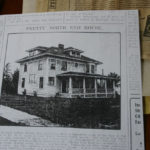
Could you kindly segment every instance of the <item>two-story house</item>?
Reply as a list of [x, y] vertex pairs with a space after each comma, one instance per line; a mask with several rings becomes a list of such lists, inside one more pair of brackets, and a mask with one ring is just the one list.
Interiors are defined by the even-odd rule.
[[20, 65], [19, 79], [18, 88], [18, 94], [23, 94], [25, 91], [27, 95], [32, 95], [36, 94], [37, 96], [46, 97], [52, 97], [56, 96], [70, 98], [83, 97], [81, 98], [98, 97], [115, 97], [115, 79], [103, 75], [97, 74], [97, 66], [103, 63], [93, 59], [82, 55], [83, 51], [72, 47], [64, 48], [64, 45], [60, 44], [59, 43], [58, 47], [42, 47], [40, 46], [26, 51], [30, 54], [28, 56], [21, 59], [17, 61]]

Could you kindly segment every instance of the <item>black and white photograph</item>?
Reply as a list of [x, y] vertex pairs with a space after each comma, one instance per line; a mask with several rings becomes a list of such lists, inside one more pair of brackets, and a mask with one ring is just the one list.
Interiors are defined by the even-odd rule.
[[3, 75], [0, 105], [0, 126], [12, 126], [45, 127], [59, 127], [97, 129], [121, 130], [121, 49], [121, 37], [119, 32], [93, 32], [89, 33], [83, 32], [79, 33], [73, 32], [62, 33], [14, 33], [8, 34], [7, 41], [5, 63], [3, 71]]

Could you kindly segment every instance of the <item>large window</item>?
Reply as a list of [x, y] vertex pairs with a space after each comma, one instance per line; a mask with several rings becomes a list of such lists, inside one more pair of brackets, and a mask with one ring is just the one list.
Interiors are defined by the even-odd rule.
[[36, 81], [35, 74], [30, 74], [29, 77], [29, 83], [36, 83]]
[[40, 60], [38, 66], [38, 70], [43, 70], [43, 61]]
[[24, 72], [27, 72], [27, 64], [24, 64]]
[[49, 60], [50, 68], [51, 70], [55, 70], [56, 68], [56, 60], [55, 59], [51, 59]]
[[24, 88], [25, 86], [25, 78], [22, 78], [22, 82], [21, 87]]
[[63, 71], [67, 71], [67, 61], [62, 61], [62, 65], [61, 70]]
[[48, 77], [48, 84], [49, 86], [53, 86], [55, 83], [55, 78], [53, 77]]
[[42, 78], [41, 76], [39, 79], [39, 88], [43, 88], [44, 80], [43, 76]]

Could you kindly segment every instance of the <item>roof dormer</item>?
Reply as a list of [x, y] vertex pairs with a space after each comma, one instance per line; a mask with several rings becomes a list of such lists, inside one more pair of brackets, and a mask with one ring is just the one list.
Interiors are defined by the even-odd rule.
[[77, 57], [81, 57], [81, 53], [85, 52], [84, 51], [77, 49], [76, 49], [72, 47], [67, 47], [69, 48], [64, 49], [64, 52], [70, 55], [70, 56]]
[[29, 54], [30, 57], [38, 54], [43, 52], [47, 51], [47, 47], [43, 47], [39, 46], [37, 47], [36, 47], [32, 49], [26, 50]]

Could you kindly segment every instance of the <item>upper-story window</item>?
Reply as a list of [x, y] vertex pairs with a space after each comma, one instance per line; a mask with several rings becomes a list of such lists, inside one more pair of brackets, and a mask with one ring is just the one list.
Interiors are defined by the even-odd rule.
[[38, 64], [38, 70], [43, 70], [43, 61], [40, 60]]
[[78, 51], [77, 53], [77, 57], [80, 57], [80, 53]]
[[67, 61], [62, 61], [62, 65], [61, 70], [63, 71], [67, 71]]
[[51, 70], [55, 70], [56, 68], [56, 60], [55, 59], [51, 59], [49, 60], [50, 68]]
[[95, 66], [93, 65], [91, 65], [91, 73], [95, 73]]
[[75, 67], [77, 68], [78, 67], [78, 63], [75, 63]]
[[73, 51], [72, 54], [74, 57], [76, 53]]
[[27, 64], [24, 64], [24, 72], [27, 72]]
[[57, 60], [57, 65], [60, 65], [61, 64], [61, 60]]
[[89, 73], [89, 64], [86, 64], [86, 73]]

